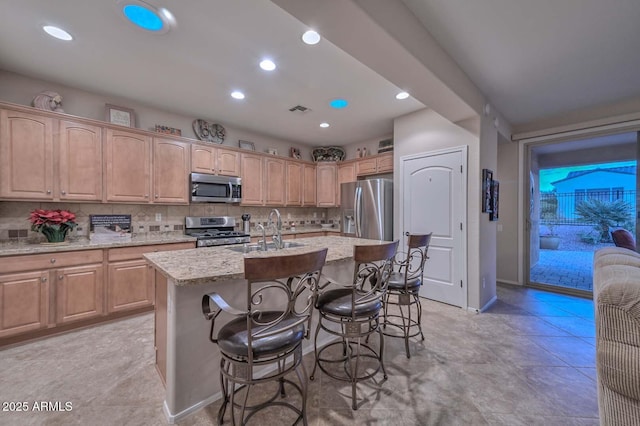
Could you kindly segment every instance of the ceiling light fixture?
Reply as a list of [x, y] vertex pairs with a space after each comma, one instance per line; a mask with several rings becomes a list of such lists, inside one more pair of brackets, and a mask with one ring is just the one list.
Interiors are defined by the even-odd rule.
[[348, 106], [348, 102], [347, 100], [338, 98], [339, 99], [335, 99], [330, 102], [330, 106], [335, 109], [342, 109], [347, 107]]
[[400, 92], [394, 97], [399, 100], [403, 100], [408, 98], [410, 96], [409, 93], [402, 91], [404, 92]]
[[318, 43], [321, 39], [320, 34], [313, 30], [309, 30], [304, 33], [303, 32], [302, 38], [303, 42], [309, 45], [314, 45]]
[[245, 94], [239, 91], [234, 91], [231, 93], [231, 97], [232, 97], [235, 99], [241, 100], [245, 98]]
[[330, 127], [330, 124], [325, 122], [321, 123], [319, 126], [322, 128], [326, 128]]
[[268, 59], [264, 59], [259, 63], [260, 68], [266, 71], [272, 71], [276, 69], [276, 65], [272, 60]]
[[121, 11], [126, 19], [141, 29], [158, 34], [164, 34], [174, 27], [176, 23], [175, 18], [171, 12], [165, 8], [158, 8], [141, 0], [121, 0], [117, 3], [121, 6]]
[[60, 28], [55, 26], [51, 26], [47, 25], [42, 27], [45, 32], [51, 36], [58, 39], [65, 41], [69, 41], [73, 40], [73, 37], [66, 31]]

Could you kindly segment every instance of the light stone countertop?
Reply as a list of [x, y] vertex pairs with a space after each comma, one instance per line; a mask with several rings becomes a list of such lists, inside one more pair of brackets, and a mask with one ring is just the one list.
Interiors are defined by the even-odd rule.
[[262, 252], [258, 251], [245, 254], [229, 250], [232, 246], [203, 248], [166, 252], [148, 253], [143, 256], [158, 270], [173, 281], [175, 285], [179, 286], [203, 284], [221, 280], [234, 279], [242, 279], [244, 275], [244, 257], [269, 257], [290, 254], [300, 254], [325, 248], [329, 249], [327, 255], [327, 263], [350, 259], [353, 257], [353, 246], [358, 245], [375, 245], [387, 242], [382, 241], [336, 236], [301, 238], [295, 241], [305, 246]]
[[178, 232], [174, 233], [157, 233], [133, 235], [130, 241], [108, 242], [92, 242], [86, 238], [79, 238], [71, 241], [67, 244], [61, 245], [49, 245], [37, 243], [21, 242], [0, 242], [0, 257], [8, 256], [47, 253], [74, 251], [85, 250], [111, 248], [137, 246], [189, 242], [195, 242], [197, 238], [191, 237]]

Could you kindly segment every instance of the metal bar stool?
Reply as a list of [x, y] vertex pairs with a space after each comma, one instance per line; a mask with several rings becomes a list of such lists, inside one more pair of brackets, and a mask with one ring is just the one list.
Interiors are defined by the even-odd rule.
[[[326, 260], [327, 248], [315, 252], [285, 256], [244, 258], [244, 272], [247, 283], [245, 311], [232, 308], [217, 292], [203, 295], [202, 308], [206, 319], [211, 321], [210, 340], [217, 344], [221, 352], [220, 377], [223, 401], [218, 414], [218, 423], [222, 425], [227, 405], [231, 406], [231, 424], [237, 424], [235, 411], [239, 408], [240, 414], [239, 424], [244, 424], [259, 411], [270, 406], [280, 406], [288, 408], [298, 414], [295, 424], [301, 421], [307, 425], [306, 406], [308, 381], [302, 358], [302, 338], [309, 339], [309, 330], [320, 274]], [[279, 382], [277, 391], [259, 403], [248, 405], [249, 393], [253, 385], [264, 383], [269, 381]], [[278, 398], [285, 396], [285, 383], [291, 385], [302, 397], [301, 408]], [[223, 325], [215, 335], [216, 318], [223, 311], [237, 317]], [[297, 374], [299, 385], [284, 377], [293, 370]], [[246, 388], [246, 393], [238, 403], [235, 398], [239, 391]], [[265, 375], [265, 367], [270, 368]]]
[[[419, 335], [424, 341], [424, 335], [421, 328], [422, 308], [419, 296], [419, 291], [423, 281], [425, 263], [428, 258], [427, 253], [432, 233], [424, 235], [409, 235], [406, 257], [404, 252], [398, 252], [393, 262], [394, 268], [389, 278], [388, 289], [384, 299], [384, 314], [383, 332], [386, 336], [404, 338], [407, 358], [410, 358], [409, 338]], [[416, 307], [417, 312], [415, 317], [412, 316], [412, 306]], [[401, 334], [392, 331], [388, 326], [400, 330]], [[389, 307], [397, 306], [389, 313]]]
[[[354, 260], [355, 264], [353, 282], [346, 285], [330, 280], [322, 286], [316, 301], [316, 308], [321, 312], [314, 339], [315, 363], [310, 379], [314, 381], [316, 366], [333, 379], [350, 382], [352, 386], [352, 409], [357, 410], [356, 388], [357, 382], [371, 378], [381, 369], [386, 380], [387, 376], [383, 362], [384, 341], [379, 325], [379, 316], [392, 265], [392, 261], [397, 249], [398, 241], [389, 243], [354, 247]], [[319, 349], [317, 345], [318, 335], [321, 329], [341, 339], [336, 342], [330, 343]], [[376, 361], [376, 368], [372, 371], [359, 371], [362, 356]], [[322, 355], [329, 349], [337, 346], [342, 349], [342, 356], [333, 359]], [[378, 352], [368, 343], [369, 335], [379, 332], [380, 346]], [[338, 371], [330, 371], [330, 366], [339, 366]]]

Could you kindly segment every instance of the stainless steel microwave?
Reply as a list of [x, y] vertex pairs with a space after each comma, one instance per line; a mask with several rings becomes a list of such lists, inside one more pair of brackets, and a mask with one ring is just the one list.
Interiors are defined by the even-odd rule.
[[241, 202], [241, 178], [237, 177], [229, 177], [198, 173], [191, 173], [190, 178], [191, 195], [190, 200], [195, 203], [205, 202], [210, 203], [237, 203]]

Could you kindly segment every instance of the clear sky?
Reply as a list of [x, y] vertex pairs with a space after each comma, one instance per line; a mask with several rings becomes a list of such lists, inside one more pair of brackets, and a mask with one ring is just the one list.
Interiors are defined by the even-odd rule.
[[539, 174], [540, 180], [540, 191], [550, 191], [554, 189], [550, 183], [563, 179], [572, 171], [593, 170], [591, 169], [618, 167], [633, 166], [637, 163], [634, 161], [626, 161], [624, 162], [607, 163], [591, 165], [575, 166], [540, 170]]

